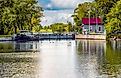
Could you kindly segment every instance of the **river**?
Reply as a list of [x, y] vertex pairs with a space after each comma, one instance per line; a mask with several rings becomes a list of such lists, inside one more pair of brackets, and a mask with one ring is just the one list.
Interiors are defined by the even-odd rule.
[[121, 41], [114, 41], [108, 42], [101, 40], [49, 40], [48, 41], [30, 42], [0, 42], [0, 78], [121, 78]]

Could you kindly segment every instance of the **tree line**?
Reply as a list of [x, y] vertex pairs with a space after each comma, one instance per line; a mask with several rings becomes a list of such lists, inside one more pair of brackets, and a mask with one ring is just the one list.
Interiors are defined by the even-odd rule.
[[90, 17], [101, 17], [105, 26], [107, 33], [107, 37], [112, 37], [113, 33], [117, 31], [121, 31], [121, 0], [96, 0], [92, 2], [87, 2], [79, 4], [74, 10], [74, 14], [72, 16], [74, 19], [75, 25], [72, 25], [69, 21], [67, 24], [61, 23], [57, 23], [47, 26], [42, 27], [40, 24], [41, 20], [40, 19], [43, 15], [43, 10], [41, 6], [40, 6], [36, 0], [0, 0], [0, 35], [10, 35], [16, 33], [20, 30], [28, 30], [33, 31], [40, 32], [43, 30], [47, 32], [80, 32], [81, 34], [82, 27], [79, 27], [83, 24], [82, 23], [81, 21], [83, 17], [89, 17], [89, 11], [90, 13]]
[[74, 13], [72, 16], [74, 19], [76, 26], [81, 26], [82, 24], [81, 22], [82, 18], [87, 17], [89, 17], [89, 11], [90, 13], [90, 17], [98, 17], [102, 18], [103, 22], [103, 23], [105, 26], [107, 33], [107, 37], [109, 38], [115, 35], [112, 35], [117, 31], [121, 31], [121, 7], [120, 9], [121, 5], [121, 0], [96, 0], [92, 2], [87, 2], [80, 4], [75, 8]]
[[43, 28], [40, 30], [45, 30], [45, 32], [49, 32], [54, 33], [59, 32], [57, 33], [62, 33], [75, 32], [79, 32], [80, 31], [80, 27], [78, 26], [73, 25], [71, 22], [67, 22], [69, 23], [55, 23], [48, 26], [41, 27]]
[[0, 0], [0, 35], [10, 35], [16, 33], [20, 30], [26, 30], [37, 31], [38, 27], [39, 29], [40, 23], [40, 16], [41, 18], [43, 14], [42, 12], [43, 10], [42, 9], [36, 0]]

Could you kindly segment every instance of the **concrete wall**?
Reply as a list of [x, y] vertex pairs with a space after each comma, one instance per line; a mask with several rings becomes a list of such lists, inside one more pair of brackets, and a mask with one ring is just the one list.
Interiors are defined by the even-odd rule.
[[106, 40], [106, 35], [86, 35], [78, 34], [80, 35], [76, 35], [75, 38], [78, 39], [96, 39], [99, 40], [97, 39], [102, 40]]

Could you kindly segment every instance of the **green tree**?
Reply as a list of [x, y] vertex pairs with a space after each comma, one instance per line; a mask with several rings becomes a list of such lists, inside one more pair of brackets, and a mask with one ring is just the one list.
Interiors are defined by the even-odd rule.
[[100, 16], [99, 13], [98, 8], [96, 2], [84, 2], [86, 3], [79, 4], [75, 10], [74, 9], [74, 14], [72, 16], [74, 19], [75, 25], [74, 29], [75, 28], [74, 30], [77, 32], [81, 33], [82, 29], [81, 25], [82, 27], [82, 18], [96, 17]]
[[42, 15], [42, 8], [39, 6], [37, 1], [35, 0], [0, 0], [0, 9], [1, 7], [0, 12], [0, 34], [10, 34], [17, 33], [19, 29], [20, 30], [34, 30], [32, 29], [36, 27], [34, 26], [38, 26], [40, 22], [40, 18]]
[[115, 33], [113, 32], [120, 31], [121, 31], [121, 7], [120, 9], [121, 5], [121, 0], [117, 2], [117, 3], [111, 10], [107, 15], [106, 17], [107, 17], [106, 23], [107, 21], [106, 28], [108, 37], [110, 37]]
[[61, 23], [57, 23], [51, 24], [52, 25], [48, 26], [48, 29], [52, 30], [53, 34], [55, 32], [61, 32], [59, 33], [68, 32], [73, 32], [74, 30], [72, 25], [71, 22], [66, 23], [68, 24]]
[[68, 32], [72, 32], [73, 30], [72, 23], [70, 22], [68, 22]]
[[[86, 18], [91, 17], [96, 17], [96, 15], [99, 16], [99, 14], [97, 10], [98, 10], [97, 6], [95, 2], [89, 3], [91, 2], [87, 2], [85, 3], [79, 4], [77, 8], [74, 10], [74, 14], [72, 16], [74, 19], [76, 26], [81, 26], [82, 22], [81, 23], [82, 18], [85, 18], [88, 17]], [[90, 12], [90, 17], [89, 15]]]
[[98, 11], [100, 15], [100, 16], [103, 20], [105, 24], [106, 23], [105, 20], [106, 20], [106, 16], [110, 11], [113, 6], [114, 8], [114, 4], [115, 5], [117, 1], [120, 1], [118, 0], [95, 0], [95, 1], [97, 5]]

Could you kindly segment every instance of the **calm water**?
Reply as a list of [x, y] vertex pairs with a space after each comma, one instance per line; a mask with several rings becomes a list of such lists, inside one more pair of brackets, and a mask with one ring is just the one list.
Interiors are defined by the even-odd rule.
[[64, 40], [60, 41], [49, 41], [29, 42], [25, 42], [21, 43], [13, 42], [1, 42], [0, 45], [0, 55], [0, 78], [121, 78], [121, 41], [114, 41], [110, 42], [95, 40], [78, 40], [74, 41], [70, 40]]

